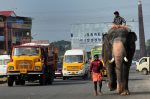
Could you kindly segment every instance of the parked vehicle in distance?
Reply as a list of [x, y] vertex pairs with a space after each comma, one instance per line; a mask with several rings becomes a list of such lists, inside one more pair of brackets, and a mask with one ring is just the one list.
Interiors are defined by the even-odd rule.
[[150, 57], [143, 57], [137, 62], [136, 63], [136, 71], [142, 72], [145, 76], [146, 75], [150, 72]]
[[60, 77], [64, 76], [63, 75], [62, 72], [62, 62], [58, 62], [57, 66], [57, 70], [55, 72], [55, 78]]
[[7, 65], [10, 60], [10, 55], [0, 55], [0, 76], [6, 76], [7, 74]]
[[64, 55], [63, 64], [63, 71], [62, 69], [63, 75], [63, 80], [67, 79], [65, 78], [76, 77], [82, 77], [84, 79], [88, 76], [89, 70], [89, 65], [87, 61], [87, 55], [85, 51], [81, 49], [74, 49], [70, 50], [67, 50]]

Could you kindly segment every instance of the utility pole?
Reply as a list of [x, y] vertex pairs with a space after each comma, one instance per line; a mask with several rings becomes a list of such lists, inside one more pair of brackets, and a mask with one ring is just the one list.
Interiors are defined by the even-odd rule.
[[140, 57], [143, 57], [147, 55], [146, 52], [145, 40], [144, 27], [143, 17], [142, 8], [142, 4], [141, 0], [139, 0], [138, 3], [138, 12], [139, 26], [139, 36], [140, 50]]
[[7, 22], [7, 18], [5, 21], [5, 41], [6, 49], [6, 53], [4, 54], [8, 54], [8, 31]]

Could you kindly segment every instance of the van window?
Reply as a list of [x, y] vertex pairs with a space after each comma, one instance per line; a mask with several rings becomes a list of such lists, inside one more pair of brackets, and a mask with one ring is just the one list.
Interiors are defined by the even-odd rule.
[[147, 60], [146, 58], [143, 58], [140, 62], [139, 64], [141, 64], [148, 61]]
[[9, 61], [9, 59], [3, 59], [5, 60], [0, 60], [0, 65], [7, 65]]
[[0, 61], [0, 65], [3, 65], [3, 61], [1, 59]]
[[5, 66], [6, 65], [8, 64], [10, 60], [8, 59], [6, 59], [3, 61]]
[[66, 56], [65, 57], [65, 62], [67, 63], [71, 63], [75, 62], [82, 63], [83, 61], [83, 55], [68, 55]]

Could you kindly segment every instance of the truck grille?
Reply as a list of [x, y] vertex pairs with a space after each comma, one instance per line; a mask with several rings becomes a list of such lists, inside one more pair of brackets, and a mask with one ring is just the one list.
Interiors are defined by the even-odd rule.
[[16, 69], [19, 70], [25, 69], [30, 70], [32, 70], [32, 61], [30, 60], [18, 60], [20, 61], [16, 61]]
[[80, 67], [78, 66], [67, 66], [67, 70], [70, 71], [75, 71], [80, 70]]

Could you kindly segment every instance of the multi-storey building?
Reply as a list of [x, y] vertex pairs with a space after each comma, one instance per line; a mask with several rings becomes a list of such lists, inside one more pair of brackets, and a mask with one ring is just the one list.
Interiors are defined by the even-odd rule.
[[27, 17], [17, 16], [14, 11], [0, 11], [0, 55], [3, 54], [10, 54], [12, 46], [15, 45], [16, 45], [20, 44], [24, 42], [30, 42], [31, 40], [31, 33], [32, 19], [29, 17]]

